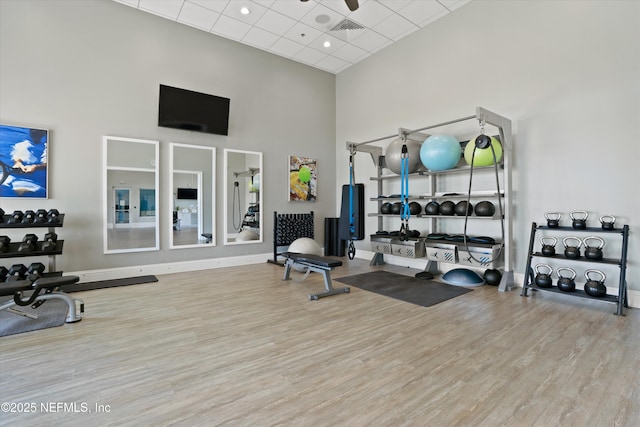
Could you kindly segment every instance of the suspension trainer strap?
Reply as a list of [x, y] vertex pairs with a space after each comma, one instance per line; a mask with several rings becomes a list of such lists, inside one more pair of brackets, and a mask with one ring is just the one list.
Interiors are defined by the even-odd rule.
[[354, 195], [353, 195], [355, 175], [354, 170], [354, 154], [353, 151], [350, 155], [349, 160], [350, 177], [349, 192], [349, 236], [350, 236], [348, 248], [348, 257], [351, 261], [354, 259], [356, 250], [353, 242], [353, 238], [355, 235], [356, 230], [355, 227], [355, 218], [353, 205], [353, 201]]
[[400, 240], [408, 240], [410, 209], [409, 211], [408, 194], [408, 150], [406, 144], [403, 144], [401, 154], [401, 220], [402, 222], [399, 235]]

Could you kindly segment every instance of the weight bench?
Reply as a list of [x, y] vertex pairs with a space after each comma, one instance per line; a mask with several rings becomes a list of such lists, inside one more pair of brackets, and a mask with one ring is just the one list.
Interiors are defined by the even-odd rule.
[[[14, 307], [17, 306], [30, 306], [35, 309], [41, 305], [47, 300], [54, 299], [60, 299], [67, 303], [69, 307], [65, 323], [73, 323], [82, 320], [82, 314], [84, 311], [84, 302], [80, 299], [72, 298], [64, 292], [58, 290], [61, 286], [73, 284], [79, 282], [79, 277], [75, 276], [54, 276], [50, 277], [40, 277], [35, 280], [11, 280], [0, 283], [0, 297], [13, 296], [13, 300], [10, 300], [0, 305], [0, 310], [6, 310], [12, 313], [33, 319], [37, 319], [37, 315], [24, 312]], [[79, 311], [77, 310], [76, 303], [79, 303]]]
[[307, 269], [306, 278], [311, 271], [317, 272], [323, 275], [325, 287], [325, 291], [308, 295], [309, 300], [317, 300], [321, 298], [342, 293], [350, 293], [350, 287], [339, 288], [335, 290], [332, 286], [330, 271], [337, 267], [343, 265], [342, 261], [331, 258], [310, 254], [305, 254], [289, 252], [283, 252], [280, 255], [286, 258], [285, 265], [284, 280], [290, 279], [290, 272], [292, 267], [301, 267]]

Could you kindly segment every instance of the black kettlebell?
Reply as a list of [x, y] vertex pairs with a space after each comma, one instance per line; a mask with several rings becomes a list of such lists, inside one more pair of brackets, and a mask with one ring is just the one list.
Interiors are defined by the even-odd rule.
[[[561, 267], [556, 270], [557, 276], [558, 276], [557, 287], [561, 290], [565, 292], [575, 292], [575, 278], [577, 274], [573, 269], [565, 267]], [[571, 276], [564, 276], [563, 271], [571, 272]]]
[[[605, 296], [607, 291], [606, 287], [604, 284], [606, 277], [602, 271], [592, 269], [585, 272], [585, 277], [587, 281], [584, 286], [584, 291], [589, 295], [593, 297], [601, 298]], [[600, 280], [595, 280], [591, 277], [594, 273], [600, 275]]]
[[[601, 260], [603, 257], [603, 253], [602, 249], [605, 245], [605, 241], [601, 238], [596, 236], [592, 236], [582, 239], [585, 246], [584, 253], [585, 258], [592, 260]], [[598, 246], [590, 246], [588, 242], [594, 240], [599, 242]]]
[[445, 201], [440, 204], [440, 214], [449, 216], [454, 215], [455, 207], [455, 206], [454, 202], [450, 201]]
[[486, 284], [494, 286], [498, 286], [501, 280], [502, 276], [501, 272], [499, 270], [495, 269], [486, 269], [483, 275], [484, 281], [485, 279]]
[[488, 216], [493, 216], [495, 213], [495, 207], [493, 203], [489, 201], [482, 201], [477, 203], [474, 209], [476, 215], [485, 217]]
[[[549, 265], [543, 264], [537, 264], [535, 268], [536, 275], [534, 281], [536, 285], [542, 288], [548, 288], [552, 287], [552, 279], [551, 274], [553, 270]], [[545, 268], [547, 271], [547, 273], [540, 272], [541, 268]]]
[[390, 202], [386, 202], [382, 204], [380, 208], [380, 213], [383, 214], [390, 214], [392, 209], [392, 205]]
[[615, 221], [615, 217], [611, 215], [603, 215], [605, 216], [600, 216], [600, 220], [602, 229], [607, 230], [613, 230]]
[[547, 220], [547, 226], [550, 228], [558, 228], [562, 214], [558, 212], [546, 212], [544, 215]]
[[[557, 238], [550, 236], [545, 236], [547, 237], [542, 237], [540, 240], [542, 246], [541, 251], [541, 253], [545, 256], [554, 256], [556, 252], [555, 250], [555, 246], [557, 243]], [[545, 243], [547, 242], [553, 242], [551, 243]]]
[[461, 201], [460, 201], [455, 205], [454, 209], [454, 213], [459, 216], [472, 215], [474, 211], [473, 206], [473, 205], [465, 200]]
[[[565, 248], [564, 253], [566, 257], [572, 259], [576, 259], [580, 257], [580, 248], [583, 242], [579, 238], [571, 236], [563, 238], [563, 244]], [[577, 246], [570, 246], [568, 242], [571, 240], [577, 241]]]
[[585, 229], [586, 227], [586, 222], [588, 217], [588, 213], [585, 211], [573, 211], [569, 213], [572, 220], [572, 225], [574, 229]]
[[425, 205], [425, 214], [428, 215], [439, 215], [440, 213], [440, 205], [439, 203], [435, 201], [431, 201]]

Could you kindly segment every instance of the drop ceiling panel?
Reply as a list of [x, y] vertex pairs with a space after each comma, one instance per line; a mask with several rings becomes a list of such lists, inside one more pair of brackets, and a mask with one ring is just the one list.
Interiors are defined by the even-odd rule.
[[[472, 0], [359, 0], [359, 8], [355, 11], [350, 11], [343, 0], [114, 0], [115, 2], [227, 38], [336, 74], [354, 64], [466, 4]], [[330, 31], [346, 19], [348, 25], [361, 26], [365, 29]], [[244, 6], [248, 9], [249, 14], [244, 14], [239, 10]], [[329, 47], [323, 44], [329, 40]]]

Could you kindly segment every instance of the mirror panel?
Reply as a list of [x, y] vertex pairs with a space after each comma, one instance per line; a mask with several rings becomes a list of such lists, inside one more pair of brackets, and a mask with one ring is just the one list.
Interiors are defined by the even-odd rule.
[[261, 172], [263, 168], [262, 159], [262, 153], [230, 149], [224, 149], [224, 204], [224, 245], [259, 243], [263, 241], [262, 214], [262, 193], [261, 189], [264, 184]]
[[205, 245], [210, 246], [216, 244], [215, 209], [215, 173], [216, 155], [215, 148], [186, 144], [170, 143], [170, 162], [171, 166], [170, 185], [172, 205], [172, 221], [170, 235], [170, 249], [201, 247]]
[[159, 207], [159, 176], [158, 172], [159, 142], [155, 141], [108, 136], [103, 136], [103, 246], [105, 254], [159, 250], [159, 217], [157, 208]]

